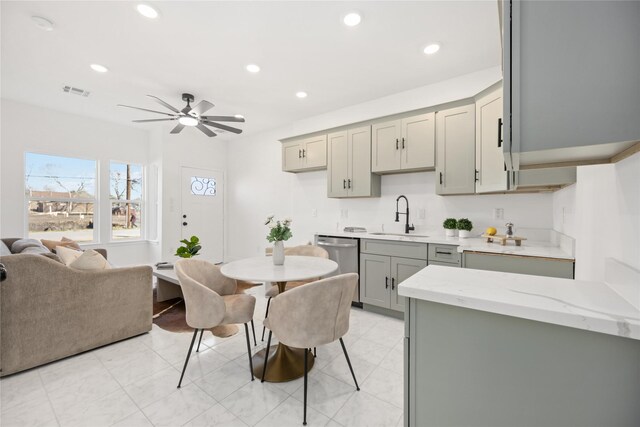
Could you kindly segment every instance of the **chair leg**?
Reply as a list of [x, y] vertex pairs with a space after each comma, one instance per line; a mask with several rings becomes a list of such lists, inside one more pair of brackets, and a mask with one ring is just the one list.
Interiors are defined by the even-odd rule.
[[182, 372], [180, 378], [177, 388], [181, 388], [181, 383], [183, 379], [187, 366], [190, 357], [195, 341], [198, 331], [198, 329], [195, 329], [194, 332], [190, 345], [189, 349]]
[[313, 349], [314, 358], [317, 357], [317, 350], [315, 346]]
[[272, 331], [269, 331], [266, 349], [262, 375], [261, 382], [264, 382], [265, 380], [266, 371], [269, 353], [271, 339], [272, 335]]
[[255, 328], [253, 318], [251, 321], [251, 325], [252, 331], [254, 342], [254, 346], [257, 346], [256, 336], [255, 332]]
[[249, 362], [251, 375], [251, 378], [252, 382], [254, 380], [253, 367], [251, 350], [249, 334], [248, 325], [246, 322], [244, 325], [247, 344]]
[[196, 352], [199, 352], [200, 345], [202, 340], [204, 329], [202, 329], [201, 328], [200, 335], [197, 347]]
[[308, 364], [307, 359], [309, 351], [309, 350], [305, 348], [304, 355], [304, 406], [303, 421], [303, 425], [307, 425], [306, 417], [307, 413], [307, 394], [308, 372]]
[[[267, 318], [268, 317], [269, 309], [271, 298], [269, 298], [268, 301], [266, 309], [265, 318]], [[261, 336], [261, 341], [264, 341], [265, 330], [266, 330], [265, 326], [263, 326], [262, 337]]]
[[360, 389], [356, 379], [356, 377], [351, 364], [347, 351], [342, 338], [339, 339], [339, 340], [341, 344], [344, 354], [351, 372], [357, 390], [359, 391]]

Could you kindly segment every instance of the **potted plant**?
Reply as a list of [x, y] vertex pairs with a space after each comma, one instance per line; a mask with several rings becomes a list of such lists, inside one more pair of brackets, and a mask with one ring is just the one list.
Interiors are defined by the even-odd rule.
[[457, 224], [457, 220], [453, 218], [447, 218], [443, 223], [443, 228], [444, 226], [446, 236], [448, 237], [452, 237], [456, 235]]
[[175, 255], [184, 258], [190, 258], [194, 256], [198, 255], [198, 251], [202, 248], [200, 244], [199, 238], [196, 236], [191, 236], [190, 239], [184, 239], [179, 242], [184, 245], [177, 248]]
[[468, 219], [466, 218], [462, 218], [457, 220], [457, 228], [459, 232], [459, 237], [462, 238], [467, 238], [471, 236], [471, 231], [473, 227], [473, 226], [472, 222]]
[[282, 220], [275, 220], [273, 215], [269, 215], [264, 223], [270, 230], [267, 236], [267, 241], [274, 243], [273, 260], [274, 265], [284, 265], [284, 241], [289, 239], [292, 237], [292, 233], [290, 229], [290, 225], [292, 221], [289, 217]]

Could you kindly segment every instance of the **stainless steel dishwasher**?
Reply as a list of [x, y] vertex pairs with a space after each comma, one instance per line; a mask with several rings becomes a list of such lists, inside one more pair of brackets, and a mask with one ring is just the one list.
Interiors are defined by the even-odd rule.
[[[322, 235], [316, 235], [315, 241], [316, 245], [321, 247], [329, 252], [329, 258], [338, 263], [338, 270], [326, 277], [347, 273], [359, 273], [359, 238], [337, 237]], [[352, 304], [361, 307], [360, 296], [360, 282], [359, 282], [354, 295]]]

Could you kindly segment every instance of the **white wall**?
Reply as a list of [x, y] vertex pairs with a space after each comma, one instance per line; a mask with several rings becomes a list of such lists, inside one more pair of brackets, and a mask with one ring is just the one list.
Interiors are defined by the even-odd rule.
[[553, 194], [554, 229], [576, 238], [576, 279], [587, 280], [604, 280], [605, 258], [611, 257], [640, 270], [640, 152], [618, 163], [578, 167], [577, 183]]
[[[109, 180], [109, 161], [114, 160], [148, 164], [150, 155], [150, 142], [148, 132], [91, 118], [69, 114], [9, 100], [1, 99], [0, 179], [0, 236], [5, 237], [18, 237], [26, 235], [26, 220], [24, 186], [24, 152], [31, 152], [94, 159], [100, 162], [100, 182], [103, 194], [108, 193]], [[109, 252], [109, 258], [115, 265], [127, 265], [151, 262], [148, 242], [109, 243], [109, 227], [100, 227], [100, 243], [92, 246], [105, 247]], [[111, 216], [110, 206], [104, 203], [100, 208], [100, 218], [109, 221]]]
[[[396, 196], [403, 194], [408, 197], [417, 232], [441, 232], [441, 223], [447, 217], [468, 217], [474, 222], [475, 232], [481, 233], [488, 225], [502, 226], [508, 219], [520, 227], [552, 229], [552, 194], [465, 196], [440, 197], [435, 194], [435, 172], [427, 172], [382, 176], [382, 197], [366, 199], [328, 199], [326, 195], [326, 171], [293, 174], [281, 172], [281, 146], [279, 139], [415, 109], [423, 108], [472, 96], [499, 80], [499, 70], [487, 70], [381, 99], [318, 116], [282, 128], [228, 142], [228, 209], [231, 214], [228, 219], [228, 244], [227, 260], [262, 254], [268, 244], [265, 238], [267, 231], [263, 224], [266, 215], [272, 213], [278, 217], [291, 216], [294, 221], [292, 228], [294, 236], [290, 244], [297, 244], [312, 240], [316, 232], [330, 232], [348, 225], [361, 226], [379, 230], [384, 224], [385, 232], [402, 231], [402, 225], [394, 222]], [[504, 208], [505, 220], [492, 220], [493, 208]], [[425, 210], [425, 219], [418, 218], [421, 209]], [[346, 210], [347, 218], [342, 217], [342, 210]]]

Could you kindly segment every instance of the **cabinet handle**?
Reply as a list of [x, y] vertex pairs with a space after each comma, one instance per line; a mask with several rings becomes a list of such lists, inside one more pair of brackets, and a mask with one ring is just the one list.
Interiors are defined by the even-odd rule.
[[443, 183], [443, 175], [441, 171], [439, 174], [439, 182], [441, 186]]
[[306, 150], [304, 149], [302, 149], [302, 157], [305, 158], [306, 156]]
[[396, 150], [400, 149], [399, 148], [399, 140], [400, 139], [396, 138]]
[[498, 121], [498, 146], [499, 148], [502, 147], [503, 138], [502, 137], [502, 128], [503, 123], [502, 118], [499, 118]]
[[392, 290], [396, 289], [395, 288], [395, 278], [390, 279], [392, 280]]
[[405, 149], [405, 139], [403, 136], [402, 141], [402, 149]]
[[347, 182], [349, 190], [351, 187], [352, 189], [351, 184], [351, 179], [348, 179]]
[[436, 251], [436, 254], [439, 255], [452, 255], [452, 253], [450, 252], [446, 252]]
[[479, 170], [476, 169], [475, 172], [475, 181], [478, 182], [479, 180]]
[[299, 149], [299, 158], [303, 157], [302, 156], [302, 150]]
[[388, 289], [389, 285], [388, 284], [388, 277], [385, 277], [385, 289]]
[[343, 189], [346, 189], [346, 181], [347, 180], [343, 179]]

